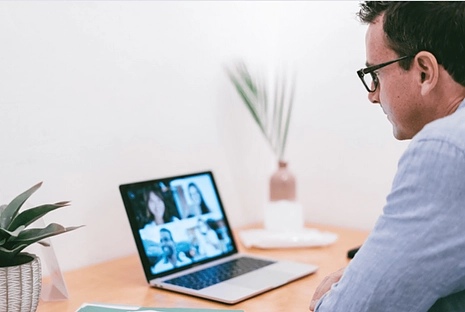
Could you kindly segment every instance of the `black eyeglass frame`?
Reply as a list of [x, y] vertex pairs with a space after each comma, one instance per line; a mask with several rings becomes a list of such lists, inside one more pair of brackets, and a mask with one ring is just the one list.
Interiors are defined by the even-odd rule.
[[[373, 72], [381, 68], [399, 61], [409, 58], [413, 57], [415, 56], [403, 56], [403, 57], [383, 63], [371, 66], [358, 70], [357, 73], [360, 79], [368, 92], [375, 92], [379, 84], [379, 81], [377, 75]], [[363, 77], [368, 74], [371, 74], [373, 80], [374, 86], [373, 90], [371, 90], [369, 86], [368, 87]]]

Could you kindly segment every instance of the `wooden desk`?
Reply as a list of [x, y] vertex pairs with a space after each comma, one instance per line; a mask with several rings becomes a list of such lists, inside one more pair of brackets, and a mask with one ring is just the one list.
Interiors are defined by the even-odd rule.
[[325, 231], [330, 231], [338, 234], [339, 238], [334, 244], [324, 247], [288, 249], [263, 250], [253, 248], [247, 249], [237, 240], [241, 252], [284, 259], [289, 259], [319, 265], [319, 270], [314, 274], [234, 305], [227, 305], [168, 291], [149, 287], [145, 279], [139, 258], [135, 255], [72, 271], [66, 272], [64, 276], [70, 296], [69, 300], [52, 302], [41, 301], [36, 312], [75, 312], [83, 302], [96, 302], [122, 304], [151, 307], [188, 307], [207, 308], [240, 309], [250, 312], [261, 312], [308, 311], [308, 306], [314, 291], [324, 277], [348, 263], [347, 251], [362, 244], [368, 235], [368, 232], [335, 227], [310, 224], [310, 227]]

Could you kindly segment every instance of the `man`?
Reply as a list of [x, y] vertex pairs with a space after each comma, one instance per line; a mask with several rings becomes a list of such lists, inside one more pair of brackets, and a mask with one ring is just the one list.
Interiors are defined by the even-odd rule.
[[156, 263], [152, 269], [152, 273], [157, 273], [172, 269], [178, 267], [186, 265], [191, 263], [191, 260], [182, 252], [177, 252], [176, 244], [174, 240], [170, 231], [163, 227], [160, 231], [160, 245], [163, 252], [162, 258]]
[[371, 102], [380, 106], [393, 126], [393, 134], [398, 140], [413, 139], [399, 162], [398, 169], [386, 205], [372, 232], [348, 266], [327, 277], [316, 290], [309, 309], [319, 312], [353, 311], [357, 312], [370, 311], [465, 311], [465, 55], [465, 2], [364, 2], [358, 15], [363, 22], [369, 24], [366, 36], [366, 48], [367, 68], [358, 71]]

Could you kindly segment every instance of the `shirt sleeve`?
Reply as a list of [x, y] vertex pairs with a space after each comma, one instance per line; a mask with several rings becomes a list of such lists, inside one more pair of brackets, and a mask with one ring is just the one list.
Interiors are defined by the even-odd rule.
[[382, 214], [366, 241], [347, 267], [339, 283], [334, 284], [329, 292], [317, 303], [315, 312], [362, 311], [426, 311], [439, 299], [465, 289], [465, 152], [453, 144], [441, 140], [425, 139], [412, 142], [400, 160], [398, 170]]

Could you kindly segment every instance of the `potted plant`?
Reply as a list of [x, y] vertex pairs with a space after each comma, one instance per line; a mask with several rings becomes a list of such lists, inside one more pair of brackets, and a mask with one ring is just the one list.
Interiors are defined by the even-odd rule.
[[275, 83], [274, 90], [270, 91], [263, 78], [250, 74], [249, 70], [244, 62], [238, 62], [234, 68], [227, 70], [229, 78], [234, 85], [240, 97], [269, 144], [278, 162], [278, 169], [274, 173], [270, 179], [270, 201], [288, 200], [293, 201], [296, 199], [296, 192], [295, 177], [288, 169], [284, 156], [293, 105], [294, 93], [294, 81], [287, 83], [286, 79], [277, 77]]
[[29, 311], [33, 312], [36, 311], [39, 301], [42, 283], [42, 278], [40, 260], [37, 256], [23, 251], [28, 246], [36, 242], [46, 246], [49, 244], [40, 241], [46, 238], [74, 230], [79, 227], [70, 227], [66, 228], [56, 223], [52, 223], [43, 228], [26, 228], [31, 224], [49, 212], [69, 205], [68, 201], [59, 202], [54, 204], [45, 204], [27, 209], [21, 212], [20, 209], [25, 202], [42, 184], [42, 181], [16, 197], [7, 205], [0, 206], [0, 311], [17, 312]]

